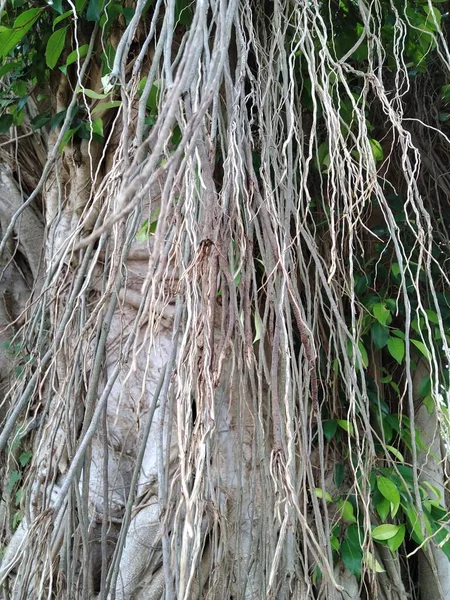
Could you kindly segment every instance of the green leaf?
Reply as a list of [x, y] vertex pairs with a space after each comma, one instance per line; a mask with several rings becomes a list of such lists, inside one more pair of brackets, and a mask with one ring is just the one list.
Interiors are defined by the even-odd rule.
[[434, 494], [437, 500], [441, 500], [442, 499], [442, 495], [440, 490], [434, 485], [433, 485], [427, 481], [423, 481], [423, 486], [425, 486], [430, 492]]
[[374, 159], [377, 162], [383, 160], [384, 156], [383, 150], [381, 144], [376, 140], [371, 138], [369, 141]]
[[356, 523], [356, 518], [354, 514], [354, 509], [352, 504], [348, 501], [343, 500], [338, 503], [342, 518], [346, 521], [352, 523]]
[[7, 488], [9, 493], [11, 493], [16, 484], [20, 481], [22, 476], [20, 471], [16, 470], [15, 470], [10, 473]]
[[314, 491], [315, 495], [319, 498], [322, 499], [325, 495], [325, 500], [328, 502], [333, 502], [333, 500], [330, 494], [327, 492], [326, 491], [324, 495], [322, 488], [315, 488]]
[[346, 420], [337, 420], [337, 423], [339, 426], [340, 427], [347, 432], [352, 436], [354, 435], [354, 431], [353, 424], [350, 422]]
[[398, 329], [394, 329], [393, 328], [392, 333], [395, 337], [401, 338], [399, 339], [405, 340], [405, 336], [404, 332]]
[[426, 309], [425, 312], [427, 316], [429, 321], [435, 324], [439, 324], [439, 319], [437, 314], [434, 310], [428, 309]]
[[421, 526], [420, 520], [416, 510], [408, 503], [402, 503], [402, 507], [404, 512], [407, 516], [408, 528], [414, 540], [419, 544], [423, 543], [424, 539]]
[[16, 68], [19, 67], [18, 63], [14, 61], [12, 61], [5, 63], [0, 69], [0, 77], [2, 77], [10, 72]]
[[97, 136], [103, 137], [104, 135], [103, 126], [103, 122], [101, 118], [97, 118], [92, 121], [92, 131], [93, 133], [99, 135]]
[[417, 340], [411, 339], [411, 343], [416, 347], [423, 356], [429, 360], [431, 360], [431, 355], [428, 349], [423, 342], [421, 342]]
[[344, 467], [341, 463], [336, 463], [335, 467], [334, 480], [335, 485], [339, 488], [340, 488], [344, 478]]
[[156, 80], [152, 85], [149, 95], [147, 99], [146, 105], [152, 115], [158, 115], [158, 108], [160, 96], [160, 81]]
[[147, 218], [143, 223], [136, 235], [136, 240], [141, 243], [145, 242], [147, 241], [149, 236], [148, 231], [148, 227], [149, 221]]
[[438, 8], [434, 7], [424, 6], [423, 9], [427, 14], [427, 23], [428, 29], [434, 31], [438, 31], [439, 27], [440, 27], [442, 15]]
[[397, 308], [397, 304], [395, 299], [391, 298], [386, 298], [385, 301], [385, 303], [391, 313], [393, 314], [396, 312]]
[[389, 329], [385, 326], [382, 325], [379, 321], [375, 321], [371, 328], [371, 337], [374, 344], [377, 349], [381, 349], [385, 347], [388, 341], [389, 337]]
[[334, 535], [330, 536], [330, 544], [333, 549], [338, 552], [339, 552], [340, 548], [340, 543], [338, 539]]
[[53, 22], [53, 30], [55, 29], [56, 25], [67, 18], [73, 14], [73, 10], [69, 10], [67, 11], [56, 18]]
[[387, 445], [386, 444], [386, 448], [401, 462], [404, 462], [404, 458], [402, 454], [395, 448], [393, 446]]
[[399, 531], [400, 527], [395, 525], [389, 524], [384, 524], [374, 528], [372, 532], [372, 538], [377, 541], [384, 541], [392, 538], [396, 536]]
[[433, 414], [435, 407], [433, 396], [430, 394], [426, 396], [425, 397], [422, 402], [426, 409], [429, 415]]
[[100, 5], [102, 4], [102, 0], [89, 0], [86, 16], [87, 21], [93, 22], [97, 22], [100, 18]]
[[65, 108], [64, 110], [60, 111], [53, 116], [51, 122], [51, 130], [55, 129], [57, 127], [62, 124], [65, 118], [67, 111]]
[[390, 503], [387, 499], [383, 497], [376, 505], [375, 507], [377, 512], [381, 519], [383, 523], [384, 522], [388, 516], [390, 508]]
[[364, 346], [360, 340], [358, 343], [358, 346], [361, 356], [362, 363], [364, 368], [367, 368], [369, 363], [368, 356], [367, 352]]
[[403, 542], [405, 537], [406, 528], [405, 525], [400, 525], [398, 529], [398, 531], [394, 537], [390, 538], [387, 540], [387, 544], [389, 548], [393, 553], [397, 551], [397, 550]]
[[191, 0], [175, 0], [175, 22], [185, 26], [190, 26], [192, 21], [192, 7], [191, 9], [192, 4]]
[[15, 48], [16, 46], [38, 19], [44, 9], [40, 8], [32, 8], [20, 14], [15, 20], [13, 28], [11, 29], [1, 26], [0, 29], [0, 58], [7, 56], [11, 50]]
[[46, 111], [45, 113], [38, 114], [37, 116], [32, 119], [31, 123], [33, 127], [34, 130], [40, 129], [50, 121], [50, 111]]
[[61, 153], [64, 148], [72, 138], [77, 131], [78, 131], [81, 126], [81, 125], [76, 126], [78, 127], [72, 128], [66, 131], [60, 144], [58, 149], [60, 153]]
[[13, 123], [13, 115], [9, 114], [5, 114], [0, 116], [0, 134], [3, 134], [8, 132]]
[[379, 476], [377, 479], [377, 487], [381, 494], [390, 502], [395, 505], [400, 504], [400, 495], [395, 483], [383, 476]]
[[337, 421], [333, 419], [334, 420], [327, 420], [323, 422], [323, 431], [324, 435], [328, 442], [330, 442], [336, 433], [338, 426]]
[[123, 13], [125, 18], [125, 22], [126, 26], [128, 26], [135, 13], [135, 9], [132, 7], [123, 7]]
[[122, 103], [121, 101], [110, 101], [112, 102], [108, 102], [102, 103], [94, 107], [92, 111], [92, 114], [94, 114], [101, 111], [120, 107]]
[[373, 314], [377, 321], [383, 325], [387, 325], [388, 324], [388, 320], [390, 317], [390, 311], [385, 307], [387, 306], [383, 303], [376, 303], [372, 308]]
[[397, 277], [400, 275], [400, 268], [399, 264], [395, 262], [396, 263], [392, 263], [391, 268], [391, 270], [394, 276]]
[[49, 68], [52, 69], [55, 67], [64, 48], [65, 42], [66, 37], [67, 27], [65, 27], [55, 31], [50, 37], [47, 43], [46, 52], [46, 63]]
[[62, 5], [62, 0], [52, 0], [52, 1], [47, 3], [52, 6], [53, 10], [54, 10], [60, 14], [62, 14], [63, 10]]
[[20, 523], [23, 517], [23, 512], [21, 511], [17, 511], [14, 515], [13, 520], [13, 524], [12, 522], [13, 529], [16, 529]]
[[393, 358], [400, 364], [402, 363], [405, 353], [405, 344], [403, 340], [399, 338], [395, 337], [389, 337], [387, 344], [388, 351]]
[[104, 99], [108, 97], [108, 94], [100, 93], [96, 92], [93, 90], [86, 88], [80, 89], [80, 91], [84, 95], [92, 99], [96, 99], [100, 100]]
[[347, 539], [341, 544], [341, 556], [344, 564], [347, 569], [354, 575], [359, 578], [361, 575], [361, 566], [363, 554], [361, 548], [355, 545]]
[[425, 375], [421, 380], [417, 390], [417, 394], [418, 398], [423, 398], [431, 393], [431, 379], [430, 375]]
[[78, 59], [81, 58], [87, 54], [89, 46], [88, 44], [84, 44], [77, 49], [71, 52], [68, 56], [65, 65], [66, 67], [73, 63], [77, 62]]
[[377, 573], [384, 573], [385, 571], [381, 565], [373, 556], [371, 552], [367, 551], [366, 551], [364, 555], [364, 562], [367, 567], [371, 570], [376, 572]]
[[86, 4], [86, 1], [88, 0], [76, 0], [75, 3], [76, 11], [79, 16], [82, 12]]
[[390, 381], [390, 385], [394, 391], [398, 394], [400, 394], [400, 390], [398, 384], [396, 382], [392, 381], [391, 383]]
[[26, 452], [23, 452], [19, 457], [19, 461], [22, 467], [23, 467], [29, 462], [33, 455], [34, 454], [30, 451]]

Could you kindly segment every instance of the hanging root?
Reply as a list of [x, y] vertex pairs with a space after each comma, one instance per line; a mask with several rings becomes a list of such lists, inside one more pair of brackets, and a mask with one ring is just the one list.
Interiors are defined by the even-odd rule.
[[[298, 2], [200, 1], [185, 7], [186, 17], [175, 23], [175, 0], [168, 1], [163, 12], [160, 0], [145, 12], [141, 1], [128, 25], [108, 33], [117, 43], [111, 73], [102, 79], [97, 57], [89, 53], [74, 82], [98, 92], [105, 88], [120, 105], [93, 112], [97, 102], [77, 91], [91, 119], [103, 117], [104, 140], [72, 141], [58, 154], [62, 131], [53, 142], [43, 179], [36, 185], [47, 211], [46, 274], [19, 333], [25, 346], [36, 350], [9, 392], [10, 411], [0, 435], [0, 449], [12, 452], [11, 439], [23, 445], [33, 431], [33, 451], [22, 484], [23, 521], [10, 542], [0, 571], [17, 598], [56, 596], [123, 598], [209, 598], [399, 598], [411, 592], [412, 584], [386, 551], [374, 551], [372, 499], [376, 469], [393, 468], [394, 460], [379, 420], [380, 397], [389, 400], [395, 426], [407, 414], [410, 439], [415, 438], [415, 396], [411, 368], [418, 346], [410, 345], [411, 325], [417, 314], [423, 320], [417, 341], [427, 346], [432, 397], [442, 394], [438, 377], [448, 350], [439, 296], [449, 283], [436, 243], [446, 257], [450, 243], [442, 218], [450, 187], [446, 170], [450, 141], [422, 112], [420, 89], [427, 75], [411, 79], [406, 40], [411, 28], [407, 14], [390, 4], [389, 41], [385, 33], [386, 7], [379, 2], [351, 4], [349, 17], [360, 24], [360, 38], [341, 48], [337, 3]], [[366, 343], [375, 313], [389, 311], [381, 327], [389, 328], [391, 357]], [[361, 573], [352, 574], [345, 556], [346, 530], [358, 520]], [[429, 47], [437, 69], [448, 75], [450, 60], [445, 39], [437, 23]], [[409, 500], [421, 515], [420, 457], [413, 442], [408, 460], [412, 470]], [[436, 353], [429, 309], [436, 315], [443, 353]], [[70, 90], [62, 77], [58, 97], [65, 107], [73, 103]], [[95, 27], [89, 47], [99, 48], [101, 33]], [[436, 422], [445, 430], [445, 415], [436, 404]], [[446, 576], [448, 564], [439, 560], [437, 578]], [[392, 299], [380, 278], [396, 284]], [[376, 576], [376, 564], [387, 573]], [[397, 581], [390, 593], [386, 581]]]

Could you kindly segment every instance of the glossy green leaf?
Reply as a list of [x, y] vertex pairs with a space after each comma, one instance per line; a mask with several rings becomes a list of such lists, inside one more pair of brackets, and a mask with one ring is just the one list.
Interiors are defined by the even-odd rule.
[[342, 559], [345, 566], [352, 574], [359, 578], [361, 575], [361, 567], [363, 555], [361, 548], [355, 545], [346, 538], [342, 543], [340, 548], [341, 554]]
[[400, 525], [397, 532], [395, 536], [392, 537], [387, 540], [387, 544], [391, 552], [396, 552], [403, 542], [405, 537], [406, 529], [405, 525]]
[[63, 109], [65, 110], [60, 111], [53, 116], [51, 122], [51, 130], [52, 130], [56, 128], [62, 124], [65, 118], [67, 113], [67, 109]]
[[428, 349], [423, 342], [417, 340], [411, 339], [411, 343], [416, 347], [423, 356], [429, 360], [431, 360], [431, 355]]
[[384, 573], [385, 571], [381, 565], [373, 556], [371, 552], [367, 551], [366, 551], [364, 555], [364, 562], [368, 569], [369, 569], [376, 572], [377, 573]]
[[34, 454], [30, 451], [26, 451], [28, 452], [22, 452], [19, 457], [19, 461], [22, 467], [25, 467], [28, 462], [29, 462], [33, 455]]
[[435, 324], [439, 324], [439, 319], [437, 314], [434, 310], [426, 309], [425, 312], [430, 322]]
[[20, 41], [29, 30], [35, 23], [41, 14], [43, 9], [41, 8], [32, 8], [20, 14], [15, 21], [12, 30], [6, 27], [0, 26], [0, 58], [7, 56], [11, 50], [15, 48]]
[[403, 340], [399, 338], [395, 337], [389, 337], [387, 343], [387, 347], [390, 354], [400, 365], [404, 359], [405, 353], [405, 344]]
[[79, 129], [81, 125], [76, 126], [78, 127], [72, 128], [66, 131], [60, 144], [58, 149], [60, 153], [69, 142], [78, 130]]
[[93, 133], [99, 135], [97, 136], [103, 137], [104, 135], [103, 126], [103, 122], [101, 118], [97, 118], [92, 121], [92, 131]]
[[330, 544], [333, 549], [338, 552], [339, 552], [340, 548], [340, 543], [338, 539], [334, 535], [330, 536]]
[[3, 134], [8, 132], [13, 123], [13, 115], [9, 114], [5, 114], [0, 116], [0, 134]]
[[11, 493], [15, 485], [20, 481], [22, 476], [20, 471], [16, 470], [15, 470], [10, 473], [7, 488], [7, 490]]
[[383, 541], [387, 540], [396, 536], [400, 528], [398, 526], [391, 524], [384, 524], [374, 528], [372, 532], [372, 538], [377, 541]]
[[368, 356], [367, 352], [364, 346], [360, 340], [358, 343], [358, 348], [360, 352], [361, 356], [362, 363], [364, 368], [367, 368], [369, 363]]
[[49, 1], [48, 3], [52, 6], [53, 10], [54, 10], [60, 14], [62, 14], [63, 10], [62, 5], [62, 0], [51, 0], [51, 2]]
[[400, 462], [404, 462], [404, 458], [400, 451], [393, 447], [394, 446], [386, 445], [386, 447], [390, 453], [394, 455]]
[[84, 44], [77, 49], [71, 52], [68, 56], [66, 60], [66, 64], [65, 65], [66, 67], [76, 62], [80, 58], [81, 58], [87, 54], [89, 48], [88, 44]]
[[347, 432], [352, 436], [354, 435], [354, 431], [353, 424], [350, 422], [346, 420], [337, 420], [337, 423], [339, 426], [340, 427]]
[[92, 114], [94, 114], [101, 111], [120, 107], [122, 103], [121, 101], [110, 101], [112, 102], [108, 102], [102, 103], [94, 107], [92, 111]]
[[53, 29], [55, 29], [56, 25], [70, 16], [73, 15], [73, 11], [72, 10], [68, 10], [56, 18], [53, 22]]
[[404, 512], [407, 516], [408, 528], [414, 540], [417, 543], [421, 544], [424, 540], [420, 520], [416, 510], [408, 503], [402, 503], [402, 507]]
[[397, 277], [400, 275], [400, 267], [398, 263], [394, 262], [391, 266], [391, 270], [394, 276]]
[[352, 523], [356, 523], [356, 518], [354, 514], [354, 509], [352, 504], [348, 501], [339, 501], [339, 506], [341, 513], [343, 519], [348, 522]]
[[67, 30], [67, 27], [64, 27], [55, 31], [50, 37], [47, 43], [46, 52], [46, 63], [49, 68], [52, 69], [55, 67], [64, 48]]
[[88, 9], [87, 7], [86, 17], [87, 21], [96, 22], [100, 19], [100, 7], [102, 3], [102, 0], [89, 0]]
[[369, 139], [369, 141], [374, 159], [377, 162], [383, 160], [384, 156], [383, 150], [381, 144], [377, 140], [373, 139]]
[[316, 488], [315, 487], [314, 492], [317, 497], [318, 498], [322, 499], [324, 497], [327, 502], [333, 502], [333, 500], [331, 496], [328, 492], [323, 493], [323, 492], [322, 488]]
[[404, 332], [398, 329], [393, 329], [392, 332], [393, 336], [397, 337], [403, 340], [405, 340], [405, 336]]
[[396, 505], [400, 502], [400, 495], [395, 483], [383, 476], [379, 476], [377, 479], [377, 485], [378, 489], [383, 496], [390, 502]]
[[13, 61], [5, 63], [3, 66], [0, 67], [0, 77], [2, 77], [10, 72], [16, 68], [18, 68], [18, 63], [14, 61]]
[[389, 514], [390, 507], [390, 503], [386, 498], [382, 497], [382, 499], [376, 504], [375, 508], [379, 516], [383, 523], [385, 521]]
[[95, 91], [88, 88], [83, 88], [83, 89], [79, 91], [84, 95], [92, 99], [102, 100], [108, 97], [108, 94], [101, 93], [95, 92]]
[[435, 405], [433, 397], [430, 393], [422, 400], [423, 405], [426, 407], [427, 412], [429, 415], [433, 414], [435, 407]]
[[47, 112], [39, 114], [30, 122], [35, 130], [39, 129], [46, 125], [50, 120], [50, 111], [47, 111]]
[[330, 419], [323, 422], [323, 431], [324, 435], [327, 440], [327, 441], [331, 441], [334, 436], [336, 433], [338, 426], [337, 421], [333, 419], [331, 421]]
[[75, 5], [77, 14], [80, 15], [82, 12], [86, 4], [87, 0], [75, 0]]
[[438, 487], [434, 485], [427, 481], [423, 481], [423, 486], [427, 488], [432, 494], [434, 494], [437, 500], [442, 500], [442, 494]]
[[381, 349], [385, 347], [388, 341], [389, 337], [389, 329], [385, 326], [382, 325], [379, 321], [375, 321], [371, 328], [371, 337], [375, 347], [378, 349]]
[[431, 393], [431, 379], [430, 375], [425, 375], [421, 380], [417, 389], [417, 394], [418, 398], [422, 398], [426, 396]]
[[344, 479], [345, 472], [344, 467], [341, 463], [336, 463], [335, 467], [334, 478], [334, 483], [339, 489]]
[[387, 325], [388, 324], [388, 320], [391, 316], [389, 311], [384, 303], [376, 303], [372, 308], [373, 314], [377, 321], [383, 325]]

